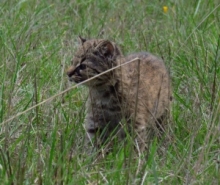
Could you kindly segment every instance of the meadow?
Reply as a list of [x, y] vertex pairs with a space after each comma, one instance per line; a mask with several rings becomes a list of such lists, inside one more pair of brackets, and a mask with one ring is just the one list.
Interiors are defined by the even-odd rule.
[[[157, 0], [153, 1], [141, 0], [110, 1], [96, 0], [1, 0], [0, 5], [0, 164], [0, 184], [86, 184], [90, 185], [103, 184], [220, 184], [220, 39], [220, 0], [200, 0], [196, 1], [188, 0]], [[124, 54], [142, 51], [148, 51], [160, 57], [164, 60], [172, 78], [173, 96], [173, 102], [169, 121], [171, 125], [170, 134], [172, 139], [163, 156], [156, 153], [161, 144], [155, 139], [150, 147], [149, 156], [142, 168], [142, 173], [136, 174], [139, 165], [124, 165], [127, 150], [125, 146], [118, 142], [115, 150], [102, 161], [95, 163], [93, 155], [87, 155], [82, 145], [85, 133], [83, 125], [85, 103], [87, 96], [87, 89], [81, 86], [73, 88], [65, 73], [77, 47], [79, 35], [88, 38], [105, 38], [117, 42]], [[169, 9], [162, 9], [165, 5]]]

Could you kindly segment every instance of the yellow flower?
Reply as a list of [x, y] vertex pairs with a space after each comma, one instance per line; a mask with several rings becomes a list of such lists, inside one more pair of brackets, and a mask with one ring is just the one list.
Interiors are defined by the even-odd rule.
[[167, 6], [163, 6], [163, 12], [166, 13], [167, 13], [168, 9], [168, 7]]
[[114, 18], [110, 18], [110, 22], [115, 22], [115, 19]]

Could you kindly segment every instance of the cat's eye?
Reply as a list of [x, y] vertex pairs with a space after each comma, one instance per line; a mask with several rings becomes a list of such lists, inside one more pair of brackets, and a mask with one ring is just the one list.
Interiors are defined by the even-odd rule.
[[82, 70], [86, 69], [86, 65], [84, 64], [80, 64], [79, 69]]

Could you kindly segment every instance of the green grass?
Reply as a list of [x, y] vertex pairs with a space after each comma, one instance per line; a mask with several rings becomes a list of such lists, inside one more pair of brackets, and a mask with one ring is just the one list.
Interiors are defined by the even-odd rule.
[[[124, 1], [112, 0], [108, 2], [100, 0], [94, 1], [44, 0], [1, 0], [0, 5], [0, 155], [0, 184], [220, 184], [220, 178], [220, 63], [220, 5], [219, 0], [206, 1], [202, 0], [195, 1], [187, 0], [172, 1], [168, 0], [165, 5], [163, 1]], [[70, 86], [65, 71], [68, 66], [76, 48], [78, 35], [90, 38], [105, 38], [110, 39], [118, 43], [125, 54], [140, 51], [146, 50], [163, 58], [169, 70], [172, 77], [174, 100], [172, 108], [172, 142], [167, 150], [166, 156], [157, 155], [156, 151], [159, 146], [157, 141], [153, 142], [150, 151], [149, 158], [143, 165], [143, 173], [136, 175], [137, 165], [125, 165], [127, 152], [126, 147], [119, 143], [116, 147], [114, 152], [98, 163], [94, 163], [93, 155], [87, 155], [82, 145], [85, 132], [83, 126], [84, 108], [86, 97], [86, 91], [84, 87], [75, 88], [40, 105], [29, 110], [33, 106], [61, 92]], [[168, 12], [164, 13], [162, 9], [164, 5], [168, 6]]]

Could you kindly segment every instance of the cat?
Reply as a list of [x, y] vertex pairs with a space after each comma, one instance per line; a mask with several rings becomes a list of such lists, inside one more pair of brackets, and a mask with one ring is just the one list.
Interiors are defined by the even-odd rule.
[[[85, 39], [80, 37], [80, 45], [73, 58], [72, 64], [67, 71], [68, 79], [76, 83], [80, 83], [98, 75], [97, 78], [87, 81], [83, 85], [87, 86], [89, 90], [89, 96], [86, 105], [85, 127], [87, 132], [87, 139], [93, 143], [98, 148], [107, 143], [115, 136], [121, 140], [125, 138], [127, 132], [133, 134], [138, 151], [143, 152], [147, 147], [149, 141], [148, 134], [156, 135], [164, 130], [164, 122], [169, 110], [171, 99], [171, 86], [169, 74], [162, 60], [147, 52], [134, 53], [124, 57], [118, 46], [113, 42], [103, 39]], [[104, 74], [100, 74], [116, 66], [120, 66], [119, 67]], [[131, 60], [132, 62], [125, 64]]]

